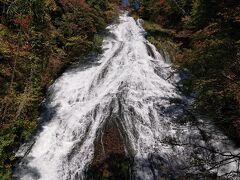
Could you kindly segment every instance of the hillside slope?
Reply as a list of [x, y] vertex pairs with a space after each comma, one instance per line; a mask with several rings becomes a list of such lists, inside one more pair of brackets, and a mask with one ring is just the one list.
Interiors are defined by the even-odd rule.
[[14, 152], [21, 143], [28, 138], [37, 126], [37, 119], [40, 113], [39, 106], [49, 85], [53, 82], [65, 68], [75, 62], [83, 61], [82, 57], [90, 52], [98, 51], [102, 41], [101, 35], [107, 24], [113, 21], [116, 16], [118, 8], [115, 0], [29, 0], [0, 0], [0, 82], [1, 86], [0, 93], [0, 171], [0, 179], [8, 179], [11, 175], [11, 169], [15, 159]]
[[203, 115], [210, 115], [218, 126], [239, 145], [240, 143], [240, 51], [240, 5], [239, 1], [233, 0], [228, 1], [220, 0], [221, 1], [212, 0], [208, 1], [204, 0], [163, 0], [157, 1], [151, 0], [149, 1], [143, 0], [141, 9], [136, 13], [145, 20], [145, 28], [148, 33], [148, 39], [160, 49], [168, 51], [178, 69], [185, 72], [187, 78], [183, 80], [183, 91], [187, 94], [196, 97], [195, 107], [202, 112]]

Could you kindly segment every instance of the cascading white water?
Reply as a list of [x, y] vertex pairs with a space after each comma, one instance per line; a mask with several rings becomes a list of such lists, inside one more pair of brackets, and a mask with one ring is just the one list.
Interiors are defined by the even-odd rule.
[[[220, 175], [233, 171], [234, 176], [238, 171], [238, 150], [234, 150], [233, 145], [210, 124], [198, 118], [193, 122], [186, 122], [182, 120], [185, 115], [183, 104], [187, 102], [186, 98], [182, 97], [176, 87], [176, 83], [179, 79], [177, 75], [172, 76], [171, 65], [165, 62], [154, 46], [147, 41], [144, 36], [145, 32], [139, 21], [137, 22], [125, 12], [120, 18], [120, 23], [116, 25], [111, 25], [107, 28], [111, 35], [105, 39], [102, 47], [104, 52], [101, 57], [90, 65], [78, 67], [63, 74], [51, 87], [47, 107], [54, 111], [49, 122], [44, 125], [42, 131], [34, 138], [35, 142], [19, 164], [13, 178], [26, 180], [35, 179], [48, 180], [85, 179], [85, 172], [94, 157], [94, 142], [100, 130], [108, 118], [116, 119], [125, 142], [126, 153], [134, 159], [131, 172], [135, 179], [151, 180], [159, 177], [176, 178], [188, 173], [198, 174], [207, 171], [214, 172]], [[20, 155], [24, 149], [24, 145], [17, 154]], [[177, 99], [182, 103], [175, 103]]]

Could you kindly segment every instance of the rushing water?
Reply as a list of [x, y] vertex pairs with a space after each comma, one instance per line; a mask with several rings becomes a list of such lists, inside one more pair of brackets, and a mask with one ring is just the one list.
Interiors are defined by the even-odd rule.
[[190, 114], [186, 109], [189, 100], [181, 95], [177, 87], [178, 75], [174, 74], [170, 64], [166, 62], [156, 48], [145, 39], [145, 32], [141, 25], [140, 21], [136, 21], [125, 13], [120, 16], [120, 23], [108, 27], [110, 34], [104, 41], [102, 48], [104, 52], [98, 59], [87, 65], [70, 70], [63, 74], [51, 87], [49, 91], [49, 96], [46, 101], [47, 107], [45, 114], [49, 114], [49, 121], [44, 124], [40, 133], [36, 135], [31, 146], [25, 144], [16, 154], [23, 157], [21, 161], [16, 168], [14, 178], [26, 180], [36, 179], [51, 180], [86, 179], [85, 173], [94, 156], [94, 141], [101, 131], [107, 119], [115, 120], [124, 140], [126, 154], [134, 160], [131, 166], [131, 176], [135, 179], [150, 180], [162, 177], [168, 179], [176, 179], [192, 174], [198, 175], [198, 177], [206, 177], [208, 172], [214, 173], [219, 176], [224, 175], [237, 179], [238, 168], [239, 150], [235, 149], [231, 142], [207, 121], [200, 118], [189, 118]]

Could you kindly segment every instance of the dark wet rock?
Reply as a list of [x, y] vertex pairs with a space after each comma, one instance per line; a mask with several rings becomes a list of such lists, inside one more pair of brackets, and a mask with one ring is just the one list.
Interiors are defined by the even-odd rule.
[[102, 132], [98, 139], [95, 143], [95, 153], [93, 161], [88, 170], [87, 173], [88, 178], [86, 178], [90, 180], [103, 179], [112, 179], [121, 180], [130, 179], [129, 175], [130, 167], [129, 163], [130, 161], [128, 157], [126, 156], [124, 147], [124, 143], [118, 128], [116, 126], [113, 122], [108, 121], [108, 122]]

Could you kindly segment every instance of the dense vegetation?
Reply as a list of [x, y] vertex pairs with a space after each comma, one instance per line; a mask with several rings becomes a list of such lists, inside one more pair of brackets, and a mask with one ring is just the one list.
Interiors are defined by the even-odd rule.
[[[39, 115], [39, 106], [44, 96], [46, 90], [53, 81], [64, 69], [75, 62], [81, 61], [82, 57], [92, 51], [98, 51], [102, 40], [101, 35], [107, 23], [111, 22], [116, 14], [118, 0], [0, 0], [0, 107], [0, 179], [10, 179], [12, 171], [12, 167], [15, 161], [14, 152], [24, 140], [28, 138], [37, 126], [37, 119]], [[167, 51], [179, 69], [187, 73], [187, 78], [183, 80], [183, 91], [188, 95], [192, 95], [196, 98], [195, 107], [203, 113], [211, 116], [216, 124], [240, 145], [240, 20], [240, 5], [239, 0], [141, 0], [142, 7], [136, 14], [140, 15], [145, 20], [145, 28], [148, 32], [147, 38], [160, 49]]]
[[57, 76], [69, 65], [80, 60], [85, 55], [91, 51], [97, 51], [102, 41], [101, 34], [107, 24], [112, 21], [117, 12], [116, 0], [19, 0], [0, 0], [0, 85], [1, 83], [0, 95], [0, 179], [9, 179], [12, 172], [12, 166], [15, 160], [14, 152], [23, 141], [27, 139], [36, 127], [39, 114], [39, 106], [44, 96], [45, 91]]
[[145, 20], [145, 28], [148, 32], [148, 39], [159, 48], [163, 49], [169, 52], [175, 64], [188, 75], [183, 81], [183, 91], [189, 95], [193, 95], [196, 98], [195, 107], [203, 113], [211, 116], [216, 124], [233, 139], [240, 145], [240, 31], [240, 2], [237, 0], [172, 0], [142, 0], [142, 7], [138, 13]]

